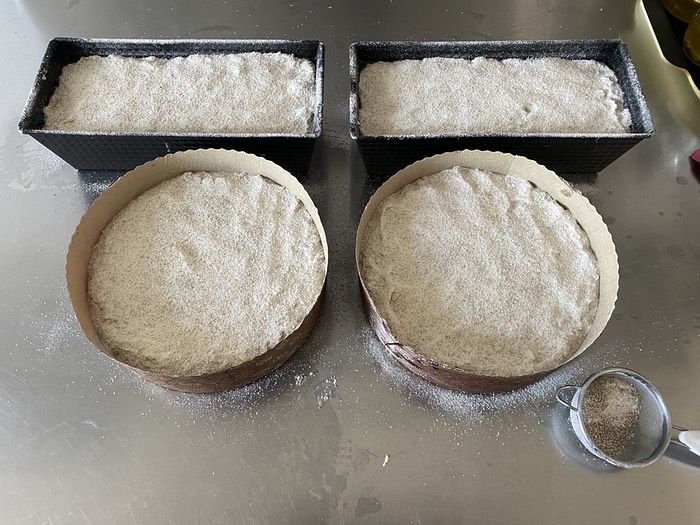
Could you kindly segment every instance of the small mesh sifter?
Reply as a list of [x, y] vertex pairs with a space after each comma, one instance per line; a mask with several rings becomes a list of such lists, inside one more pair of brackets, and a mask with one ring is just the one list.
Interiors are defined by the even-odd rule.
[[[588, 377], [581, 387], [570, 385], [561, 386], [557, 391], [557, 400], [570, 409], [570, 418], [574, 431], [581, 442], [590, 452], [612, 465], [623, 468], [636, 468], [651, 464], [663, 454], [671, 441], [672, 426], [669, 411], [660, 393], [648, 380], [636, 372], [622, 368], [609, 368], [597, 372]], [[609, 399], [601, 402], [600, 387], [590, 387], [601, 378], [600, 386], [604, 380], [611, 384], [616, 384], [607, 378], [617, 378], [616, 390], [627, 397], [627, 405], [634, 403], [632, 410], [613, 406], [616, 402], [615, 396], [607, 394]], [[606, 412], [601, 409], [595, 422], [599, 426], [595, 427], [589, 414], [594, 411], [590, 407], [596, 405], [606, 407], [611, 406], [618, 409], [618, 413], [626, 416], [617, 420], [601, 433], [601, 420], [605, 426]], [[613, 454], [605, 442], [605, 431], [613, 437], [618, 450]], [[636, 390], [636, 397], [629, 386]], [[622, 424], [618, 423], [620, 419], [627, 421]], [[634, 410], [634, 417], [630, 416]]]

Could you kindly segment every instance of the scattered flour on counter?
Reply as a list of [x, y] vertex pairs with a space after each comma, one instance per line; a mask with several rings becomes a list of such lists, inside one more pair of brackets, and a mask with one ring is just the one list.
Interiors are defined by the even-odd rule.
[[65, 183], [67, 177], [73, 175], [68, 175], [68, 167], [62, 159], [50, 152], [40, 144], [33, 140], [24, 139], [19, 144], [13, 144], [18, 156], [8, 157], [6, 162], [0, 168], [0, 174], [7, 182], [7, 187], [12, 190], [23, 192], [32, 192], [38, 190], [61, 191], [74, 188], [76, 186]]
[[83, 185], [82, 187], [86, 198], [90, 200], [89, 204], [102, 194], [102, 193], [112, 185], [114, 181], [112, 180], [100, 180], [96, 181], [83, 181]]
[[45, 129], [56, 130], [124, 132], [247, 133], [266, 134], [270, 133], [301, 134], [309, 133], [313, 117], [315, 67], [310, 61], [281, 53], [242, 53], [223, 55], [195, 55], [165, 59], [153, 57], [135, 58], [112, 55], [106, 57], [88, 56], [64, 67], [57, 87], [45, 110]]
[[314, 389], [314, 394], [319, 408], [321, 408], [332, 399], [336, 399], [342, 405], [342, 399], [339, 394], [336, 376], [331, 376], [331, 377], [317, 384]]
[[26, 192], [33, 191], [39, 188], [39, 185], [32, 180], [32, 179], [22, 175], [19, 178], [9, 181], [8, 188], [11, 189]]
[[43, 320], [39, 329], [39, 334], [41, 342], [41, 346], [46, 356], [53, 355], [54, 352], [63, 350], [66, 345], [73, 341], [77, 341], [82, 339], [82, 332], [73, 312], [70, 302], [67, 297], [63, 297], [56, 303], [56, 307]]
[[248, 418], [254, 417], [262, 407], [278, 401], [283, 391], [280, 387], [283, 367], [244, 387], [221, 392], [208, 394], [196, 394], [171, 391], [150, 383], [144, 380], [141, 385], [143, 389], [149, 391], [152, 398], [159, 398], [165, 403], [187, 413], [189, 420], [184, 418], [183, 423], [190, 424], [200, 423], [207, 420], [214, 421], [223, 416], [229, 417], [233, 414], [241, 415]]
[[579, 385], [591, 372], [625, 361], [619, 354], [627, 355], [629, 351], [623, 346], [618, 344], [599, 352], [588, 351], [535, 383], [510, 392], [491, 394], [471, 394], [447, 389], [433, 384], [411, 372], [394, 358], [377, 338], [370, 326], [366, 325], [358, 335], [359, 343], [379, 365], [382, 373], [410, 400], [417, 402], [427, 410], [434, 410], [454, 418], [458, 428], [480, 423], [495, 417], [502, 417], [511, 414], [528, 414], [535, 418], [542, 418], [544, 407], [558, 407], [555, 397], [557, 388], [566, 384]]
[[[22, 174], [18, 178], [9, 181], [7, 188], [23, 192], [44, 191], [58, 193], [58, 192], [77, 191], [82, 190], [84, 195], [91, 202], [96, 198], [111, 185], [111, 181], [99, 181], [95, 182], [81, 181], [58, 184], [44, 180], [39, 181], [34, 175]], [[54, 180], [59, 180], [60, 175], [56, 175]]]
[[513, 59], [498, 60], [481, 57], [472, 59], [438, 58], [370, 63], [361, 71], [359, 83], [359, 126], [363, 135], [412, 135], [466, 133], [627, 133], [632, 125], [629, 109], [624, 108], [621, 88], [613, 71], [604, 64], [593, 60], [568, 60], [559, 58]]

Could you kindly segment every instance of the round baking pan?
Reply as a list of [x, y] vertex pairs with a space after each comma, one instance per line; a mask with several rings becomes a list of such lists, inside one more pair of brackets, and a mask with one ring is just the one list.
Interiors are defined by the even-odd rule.
[[538, 163], [520, 156], [497, 152], [465, 150], [441, 154], [418, 161], [399, 171], [385, 182], [371, 197], [361, 217], [356, 238], [355, 255], [364, 308], [369, 322], [380, 340], [394, 357], [408, 369], [431, 382], [450, 389], [473, 393], [490, 393], [510, 391], [535, 382], [554, 370], [546, 370], [528, 375], [507, 377], [478, 375], [440, 363], [423, 355], [394, 337], [386, 321], [376, 307], [364, 283], [360, 265], [361, 243], [370, 220], [377, 207], [388, 197], [420, 178], [457, 166], [480, 169], [500, 174], [520, 177], [552, 196], [560, 205], [569, 210], [589, 237], [592, 249], [599, 263], [600, 279], [598, 307], [590, 329], [577, 349], [573, 349], [567, 363], [579, 355], [594, 342], [604, 329], [612, 313], [617, 296], [619, 268], [614, 243], [606, 225], [591, 203], [582, 195], [554, 173]]
[[231, 368], [201, 375], [166, 375], [134, 367], [116, 359], [99, 338], [92, 319], [88, 297], [88, 270], [91, 253], [103, 230], [116, 214], [139, 195], [164, 181], [188, 172], [245, 172], [264, 176], [287, 188], [295, 194], [309, 213], [318, 231], [323, 247], [325, 259], [324, 274], [327, 273], [328, 257], [327, 242], [317, 209], [300, 182], [288, 172], [274, 163], [257, 156], [232, 150], [204, 149], [179, 152], [147, 162], [128, 172], [97, 198], [83, 216], [75, 231], [69, 246], [66, 265], [67, 286], [72, 305], [81, 328], [90, 342], [105, 354], [149, 381], [174, 390], [198, 393], [216, 392], [244, 386], [268, 374], [286, 362], [301, 345], [310, 333], [320, 313], [325, 282], [313, 306], [298, 327], [277, 345], [251, 360]]

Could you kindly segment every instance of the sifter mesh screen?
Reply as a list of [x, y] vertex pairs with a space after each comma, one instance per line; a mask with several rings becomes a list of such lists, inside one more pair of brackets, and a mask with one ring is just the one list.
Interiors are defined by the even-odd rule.
[[[575, 412], [581, 432], [579, 437], [584, 445], [597, 456], [614, 465], [627, 468], [633, 468], [651, 463], [665, 451], [670, 439], [671, 425], [668, 411], [658, 391], [644, 378], [633, 372], [622, 369], [615, 369], [610, 371], [592, 375], [584, 384], [579, 393], [579, 408], [584, 407]], [[629, 432], [620, 437], [619, 433], [615, 436], [623, 440], [619, 454], [610, 455], [609, 449], [594, 430], [593, 425], [586, 422], [585, 408], [590, 397], [596, 395], [591, 387], [595, 381], [604, 378], [618, 378], [635, 389], [638, 396], [638, 419], [630, 424]]]

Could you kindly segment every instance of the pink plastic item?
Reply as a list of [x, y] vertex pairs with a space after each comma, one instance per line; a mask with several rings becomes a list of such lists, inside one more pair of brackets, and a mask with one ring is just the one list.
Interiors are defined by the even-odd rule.
[[694, 151], [690, 156], [691, 161], [695, 162], [694, 163], [694, 167], [700, 167], [700, 148]]
[[700, 149], [696, 149], [689, 157], [689, 161], [691, 170], [691, 172], [700, 183]]

